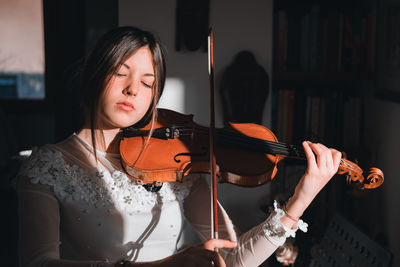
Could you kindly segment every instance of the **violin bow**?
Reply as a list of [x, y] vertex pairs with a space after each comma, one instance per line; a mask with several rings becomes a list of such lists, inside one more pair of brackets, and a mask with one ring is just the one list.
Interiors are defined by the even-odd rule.
[[210, 168], [211, 190], [211, 238], [218, 239], [218, 216], [217, 193], [216, 168], [215, 143], [215, 115], [214, 96], [214, 92], [213, 57], [213, 37], [212, 28], [210, 28], [208, 36], [208, 65], [209, 75], [210, 97], [210, 123], [209, 132], [210, 154]]

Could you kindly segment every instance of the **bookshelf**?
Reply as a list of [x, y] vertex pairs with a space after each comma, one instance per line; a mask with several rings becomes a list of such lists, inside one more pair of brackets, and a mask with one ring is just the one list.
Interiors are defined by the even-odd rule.
[[306, 0], [302, 1], [286, 0], [274, 1], [274, 38], [275, 50], [274, 67], [277, 72], [373, 72], [375, 63], [375, 31], [376, 27], [375, 4], [370, 1], [346, 1], [338, 0], [316, 1]]
[[361, 131], [363, 124], [363, 99], [364, 91], [374, 85], [376, 79], [375, 68], [376, 4], [372, 1], [335, 1], [331, 0], [325, 1], [307, 0], [303, 1], [287, 0], [274, 1], [274, 56], [272, 80], [273, 110], [272, 128], [276, 131], [279, 140], [289, 143], [298, 142], [305, 139], [344, 149], [356, 150], [362, 140]]
[[[303, 140], [318, 142], [345, 152], [350, 160], [368, 163], [368, 152], [364, 148], [364, 110], [367, 96], [376, 83], [375, 57], [376, 41], [376, 0], [357, 1], [329, 0], [325, 1], [309, 0], [300, 1], [292, 0], [280, 0], [274, 2], [274, 18], [273, 47], [274, 55], [272, 79], [272, 128], [281, 142], [298, 145]], [[321, 192], [303, 216], [306, 221], [310, 223], [310, 233], [296, 237], [301, 245], [298, 261], [299, 266], [308, 266], [307, 261], [311, 247], [321, 236], [323, 228], [335, 211], [352, 218], [352, 222], [358, 220], [353, 193], [354, 188], [347, 185], [344, 177], [335, 177]], [[271, 198], [284, 195], [289, 196], [306, 168], [304, 162], [290, 160], [284, 162], [272, 184], [271, 191]]]

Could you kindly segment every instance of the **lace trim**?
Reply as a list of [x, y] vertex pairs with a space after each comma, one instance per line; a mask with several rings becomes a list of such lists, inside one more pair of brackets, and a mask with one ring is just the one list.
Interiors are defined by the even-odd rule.
[[140, 211], [154, 205], [159, 202], [171, 202], [176, 200], [181, 201], [189, 194], [190, 189], [196, 178], [192, 177], [187, 179], [183, 179], [183, 183], [177, 182], [173, 182], [165, 183], [158, 193], [149, 192], [142, 186], [135, 181], [131, 179], [123, 172], [119, 170], [115, 170], [111, 172], [100, 170], [97, 168], [86, 170], [76, 165], [69, 165], [64, 160], [60, 151], [53, 151], [48, 148], [42, 148], [33, 148], [32, 154], [24, 163], [21, 169], [20, 173], [30, 178], [31, 183], [38, 184], [38, 183], [51, 186], [56, 196], [59, 200], [72, 201], [84, 201], [96, 207], [107, 207], [113, 205], [121, 208], [128, 212], [135, 212]]
[[276, 199], [274, 202], [274, 210], [265, 222], [263, 226], [263, 230], [265, 235], [274, 245], [278, 246], [282, 246], [285, 242], [287, 237], [295, 237], [297, 229], [299, 229], [304, 232], [308, 232], [307, 231], [308, 224], [301, 220], [297, 221], [297, 228], [293, 229], [289, 229], [282, 224], [280, 220], [285, 214], [283, 210], [279, 208]]

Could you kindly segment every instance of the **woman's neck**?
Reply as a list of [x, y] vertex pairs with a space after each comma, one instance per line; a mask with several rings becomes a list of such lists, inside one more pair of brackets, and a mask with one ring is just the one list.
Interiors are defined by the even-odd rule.
[[[115, 128], [113, 129], [109, 129], [105, 130], [95, 129], [96, 149], [97, 150], [109, 153], [119, 154], [119, 128]], [[77, 134], [78, 136], [93, 147], [94, 147], [92, 140], [91, 129], [87, 127], [82, 128]]]

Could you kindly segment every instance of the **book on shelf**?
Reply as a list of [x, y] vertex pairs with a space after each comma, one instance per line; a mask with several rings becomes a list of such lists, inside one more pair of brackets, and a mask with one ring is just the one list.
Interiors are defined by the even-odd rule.
[[286, 118], [287, 120], [286, 125], [287, 123], [286, 132], [286, 143], [289, 144], [293, 144], [293, 133], [295, 105], [295, 91], [293, 90], [287, 90], [287, 114]]
[[[305, 14], [301, 19], [300, 26], [301, 24], [300, 31], [300, 48], [299, 46], [300, 52], [299, 50], [300, 58], [300, 66], [296, 67], [298, 68], [302, 71], [309, 71], [309, 64], [310, 56], [309, 58], [310, 50], [310, 16], [309, 14]], [[289, 28], [292, 25], [288, 25]]]
[[359, 127], [361, 120], [361, 103], [360, 98], [356, 97], [350, 97], [345, 100], [343, 114], [344, 112], [343, 125], [343, 147], [347, 149], [351, 149], [360, 147], [361, 143], [360, 144], [361, 136], [360, 127]]
[[309, 71], [315, 72], [319, 69], [320, 65], [321, 52], [319, 51], [321, 48], [320, 44], [321, 40], [320, 34], [320, 10], [319, 6], [312, 6], [310, 11], [309, 40]]
[[279, 71], [286, 71], [287, 49], [288, 45], [287, 40], [288, 32], [288, 22], [287, 15], [285, 11], [282, 10], [278, 12], [278, 30], [277, 37], [278, 41], [277, 50], [277, 67]]
[[288, 100], [287, 96], [288, 94], [288, 90], [278, 90], [278, 102], [277, 113], [278, 117], [277, 122], [277, 131], [276, 136], [280, 142], [286, 142], [287, 124], [287, 118]]

